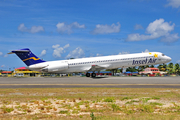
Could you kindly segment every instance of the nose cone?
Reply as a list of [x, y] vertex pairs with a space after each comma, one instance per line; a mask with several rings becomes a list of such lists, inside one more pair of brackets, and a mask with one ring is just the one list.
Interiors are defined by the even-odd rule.
[[167, 56], [167, 60], [169, 63], [172, 59], [171, 58]]

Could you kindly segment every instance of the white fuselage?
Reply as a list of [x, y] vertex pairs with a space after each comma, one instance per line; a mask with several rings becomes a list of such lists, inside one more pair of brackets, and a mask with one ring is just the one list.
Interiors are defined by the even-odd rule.
[[[151, 65], [166, 63], [171, 61], [171, 58], [159, 52], [153, 52], [149, 53], [142, 53], [132, 54], [116, 55], [108, 56], [96, 57], [84, 58], [76, 59], [64, 60], [45, 62], [29, 66], [26, 68], [33, 70], [48, 72], [53, 73], [66, 73], [79, 72], [98, 71], [104, 69], [109, 69], [122, 68], [138, 66]], [[92, 70], [92, 66], [97, 66], [98, 68]]]

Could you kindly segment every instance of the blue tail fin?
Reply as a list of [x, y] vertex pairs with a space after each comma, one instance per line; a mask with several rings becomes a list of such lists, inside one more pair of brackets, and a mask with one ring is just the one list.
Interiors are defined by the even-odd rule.
[[14, 50], [7, 54], [13, 54], [14, 53], [28, 66], [39, 63], [46, 62], [42, 60], [35, 55], [29, 50], [31, 49], [25, 48], [24, 49], [16, 50]]

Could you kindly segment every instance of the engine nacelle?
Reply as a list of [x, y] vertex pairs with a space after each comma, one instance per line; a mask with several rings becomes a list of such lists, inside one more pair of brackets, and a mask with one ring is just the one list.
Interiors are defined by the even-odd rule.
[[48, 64], [50, 65], [46, 67], [41, 70], [41, 71], [46, 72], [56, 72], [66, 70], [68, 69], [68, 63], [60, 63], [62, 62], [58, 63]]

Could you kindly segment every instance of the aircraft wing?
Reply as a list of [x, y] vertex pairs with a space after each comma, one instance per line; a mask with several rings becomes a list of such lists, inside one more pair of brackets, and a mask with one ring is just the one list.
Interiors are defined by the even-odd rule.
[[106, 64], [108, 65], [94, 65], [84, 68], [84, 71], [99, 71], [105, 69], [106, 69], [111, 65]]

